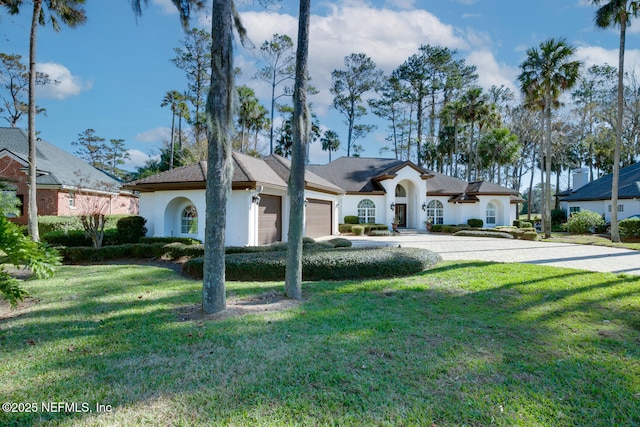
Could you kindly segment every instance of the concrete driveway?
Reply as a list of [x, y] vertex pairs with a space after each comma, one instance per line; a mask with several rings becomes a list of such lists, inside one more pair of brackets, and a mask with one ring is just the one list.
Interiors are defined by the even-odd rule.
[[345, 236], [353, 242], [354, 246], [378, 245], [387, 246], [417, 247], [429, 249], [440, 254], [444, 260], [477, 260], [499, 262], [510, 262], [527, 263], [605, 272], [622, 273], [640, 275], [640, 251], [585, 245], [506, 239], [467, 237], [458, 237], [446, 234], [434, 233], [404, 234], [386, 237], [352, 236]]

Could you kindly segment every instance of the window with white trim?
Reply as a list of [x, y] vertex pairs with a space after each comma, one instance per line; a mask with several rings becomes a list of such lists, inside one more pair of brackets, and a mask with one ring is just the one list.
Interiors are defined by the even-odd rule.
[[485, 223], [488, 225], [495, 225], [496, 223], [496, 212], [497, 210], [495, 205], [492, 201], [487, 204], [486, 211], [486, 218]]
[[197, 210], [194, 205], [190, 205], [185, 208], [182, 212], [181, 219], [181, 232], [184, 234], [197, 234], [198, 230], [198, 217]]
[[69, 208], [74, 209], [76, 208], [75, 201], [75, 194], [74, 192], [70, 192], [69, 195]]
[[431, 224], [444, 224], [444, 208], [442, 202], [438, 200], [431, 200], [427, 205], [426, 212], [427, 216], [427, 220], [431, 222]]
[[374, 202], [369, 199], [365, 199], [360, 201], [357, 207], [359, 220], [360, 224], [375, 224], [375, 206]]
[[579, 213], [581, 209], [580, 208], [579, 206], [572, 206], [570, 207], [569, 208], [569, 217], [570, 217], [575, 214]]

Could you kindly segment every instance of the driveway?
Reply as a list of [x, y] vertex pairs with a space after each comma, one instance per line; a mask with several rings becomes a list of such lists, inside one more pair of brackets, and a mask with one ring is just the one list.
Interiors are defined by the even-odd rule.
[[354, 246], [396, 246], [425, 248], [439, 253], [444, 260], [477, 260], [499, 262], [512, 262], [536, 264], [604, 272], [622, 273], [640, 275], [640, 251], [585, 245], [506, 239], [467, 237], [458, 237], [446, 234], [434, 233], [404, 234], [386, 237], [352, 236], [345, 236], [353, 242]]

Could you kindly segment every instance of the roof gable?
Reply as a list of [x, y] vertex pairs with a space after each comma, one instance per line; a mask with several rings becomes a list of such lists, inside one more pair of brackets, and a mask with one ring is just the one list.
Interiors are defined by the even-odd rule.
[[[39, 173], [36, 179], [37, 185], [51, 185], [72, 187], [81, 186], [88, 188], [93, 188], [104, 185], [120, 187], [121, 183], [107, 174], [93, 167], [84, 161], [42, 139], [38, 139], [36, 143], [36, 166]], [[0, 152], [10, 152], [16, 159], [28, 160], [28, 135], [24, 130], [17, 128], [0, 128]]]
[[[613, 174], [608, 174], [583, 186], [571, 194], [563, 198], [564, 201], [578, 201], [601, 200], [610, 200], [612, 195], [611, 190]], [[636, 164], [620, 169], [619, 180], [619, 185], [618, 198], [636, 198], [640, 197], [640, 162]]]

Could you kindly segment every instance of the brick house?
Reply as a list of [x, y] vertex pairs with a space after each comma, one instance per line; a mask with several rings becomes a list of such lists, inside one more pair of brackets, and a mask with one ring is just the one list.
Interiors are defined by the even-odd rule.
[[[99, 205], [108, 214], [138, 214], [139, 199], [131, 191], [123, 190], [121, 182], [72, 155], [39, 138], [37, 142], [37, 202], [39, 215], [53, 215], [62, 216], [79, 215]], [[6, 191], [14, 193], [22, 203], [20, 215], [12, 220], [19, 224], [26, 224], [28, 208], [28, 135], [23, 129], [2, 127], [0, 131], [0, 179], [5, 181]]]

